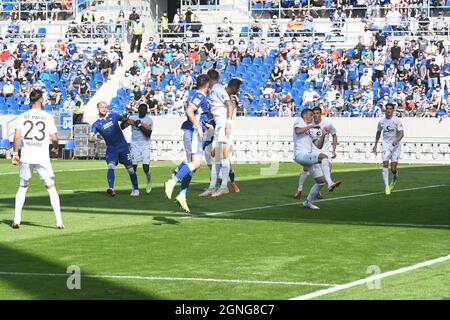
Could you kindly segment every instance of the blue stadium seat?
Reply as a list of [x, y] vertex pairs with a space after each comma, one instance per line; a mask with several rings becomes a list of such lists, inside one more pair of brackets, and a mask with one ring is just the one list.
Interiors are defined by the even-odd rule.
[[37, 31], [36, 37], [39, 38], [45, 38], [47, 33], [47, 31], [45, 27], [39, 27]]
[[2, 139], [0, 143], [0, 149], [9, 149], [11, 148], [11, 144], [9, 140], [10, 139]]

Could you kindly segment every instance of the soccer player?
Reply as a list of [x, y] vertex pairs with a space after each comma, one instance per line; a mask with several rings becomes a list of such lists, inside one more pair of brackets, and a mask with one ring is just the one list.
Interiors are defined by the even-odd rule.
[[[319, 107], [314, 107], [312, 111], [313, 111], [313, 120], [314, 124], [319, 124], [321, 128], [315, 129], [311, 129], [311, 133], [317, 138], [324, 136], [323, 145], [318, 149], [316, 145], [312, 146], [327, 155], [330, 162], [330, 171], [331, 169], [331, 160], [336, 158], [337, 136], [336, 129], [328, 118], [322, 119], [322, 109]], [[303, 185], [307, 178], [309, 174], [308, 168], [304, 166], [299, 177], [298, 186], [297, 190], [294, 195], [295, 198], [300, 199], [303, 188]], [[328, 135], [323, 135], [325, 127], [329, 133]], [[319, 199], [323, 198], [319, 191], [318, 198]], [[332, 137], [332, 143], [330, 140], [329, 135], [333, 136]], [[314, 166], [318, 166], [317, 164]]]
[[[60, 200], [55, 185], [55, 179], [50, 160], [48, 149], [51, 138], [52, 146], [51, 154], [57, 156], [58, 148], [58, 141], [57, 130], [52, 116], [41, 109], [44, 101], [41, 89], [35, 89], [31, 91], [29, 98], [31, 105], [31, 109], [18, 117], [13, 144], [12, 165], [20, 165], [20, 185], [16, 195], [15, 204], [15, 215], [12, 227], [16, 229], [20, 228], [22, 210], [25, 200], [27, 191], [33, 170], [36, 170], [47, 189], [55, 216], [57, 229], [64, 229], [64, 225], [62, 220], [60, 206]], [[23, 147], [21, 151], [21, 156], [19, 157], [18, 150], [21, 138], [23, 142]]]
[[89, 138], [90, 141], [95, 141], [97, 137], [97, 133], [101, 135], [105, 141], [107, 147], [106, 154], [108, 188], [106, 192], [111, 196], [115, 196], [116, 194], [114, 190], [115, 174], [115, 169], [119, 162], [126, 167], [128, 171], [132, 185], [132, 189], [131, 196], [139, 196], [139, 192], [137, 176], [132, 164], [130, 151], [127, 143], [122, 131], [119, 121], [127, 122], [132, 125], [135, 124], [134, 120], [128, 119], [128, 115], [121, 115], [112, 112], [108, 112], [108, 108], [106, 103], [103, 101], [97, 104], [97, 108], [99, 115], [99, 117], [92, 126]]
[[[317, 180], [320, 176], [317, 170], [315, 170], [314, 165], [319, 163], [322, 171], [325, 182], [328, 184], [328, 190], [331, 192], [341, 185], [341, 181], [333, 182], [331, 177], [328, 154], [324, 153], [314, 146], [313, 140], [317, 139], [313, 138], [311, 133], [311, 129], [320, 129], [320, 124], [314, 124], [312, 120], [313, 116], [313, 111], [310, 109], [304, 109], [301, 114], [301, 117], [296, 120], [294, 124], [293, 136], [294, 144], [294, 161], [307, 168], [311, 172], [316, 180], [316, 184], [312, 187], [307, 199], [302, 205], [306, 208], [317, 209], [319, 208], [311, 203], [317, 196], [324, 184]], [[324, 134], [328, 134], [326, 127], [324, 133]]]
[[[397, 172], [398, 161], [401, 149], [400, 143], [404, 135], [404, 130], [401, 121], [394, 115], [395, 109], [395, 104], [389, 101], [386, 105], [385, 117], [380, 120], [378, 124], [374, 147], [372, 152], [377, 153], [377, 146], [382, 133], [383, 134], [382, 149], [382, 156], [383, 164], [382, 175], [385, 186], [385, 192], [388, 196], [394, 188], [398, 178], [398, 170]], [[389, 161], [391, 161], [391, 171], [393, 175], [393, 180], [389, 185]]]
[[[242, 80], [235, 78], [231, 79], [226, 87], [219, 84], [219, 74], [216, 70], [210, 69], [208, 73], [211, 88], [209, 96], [210, 109], [214, 119], [215, 125], [215, 132], [214, 139], [217, 144], [214, 153], [215, 160], [212, 165], [210, 187], [199, 196], [206, 196], [211, 195], [214, 197], [220, 196], [229, 192], [227, 185], [231, 167], [231, 163], [228, 155], [232, 141], [232, 122], [235, 112], [235, 108], [230, 97], [238, 93]], [[220, 187], [216, 190], [217, 179], [220, 171], [222, 179]]]
[[[206, 140], [204, 153], [207, 164], [211, 172], [212, 177], [210, 181], [210, 186], [202, 192], [199, 196], [208, 196], [213, 194], [216, 188], [218, 181], [221, 185], [222, 172], [217, 170], [220, 165], [218, 166], [216, 162], [216, 157], [215, 157], [217, 145], [216, 141], [214, 140], [215, 130], [215, 123], [213, 119], [206, 124], [208, 129], [206, 135]], [[239, 193], [240, 190], [235, 181], [235, 174], [232, 166], [230, 166], [229, 179], [234, 192]], [[230, 153], [229, 153], [228, 157], [231, 163]], [[231, 153], [231, 149], [229, 152]]]
[[197, 90], [192, 97], [186, 110], [187, 120], [183, 123], [181, 128], [184, 132], [183, 139], [186, 156], [188, 162], [184, 161], [178, 166], [177, 172], [172, 178], [165, 182], [165, 194], [171, 200], [174, 187], [181, 180], [181, 187], [179, 195], [176, 197], [176, 201], [187, 213], [191, 213], [187, 203], [186, 196], [193, 174], [201, 165], [202, 154], [204, 150], [206, 125], [208, 121], [209, 107], [207, 99], [207, 95], [209, 88], [210, 78], [206, 75], [199, 75], [196, 80], [197, 86]]
[[[138, 106], [138, 115], [133, 115], [129, 118], [135, 123], [131, 128], [132, 132], [131, 143], [131, 154], [134, 171], [137, 172], [137, 166], [140, 161], [143, 165], [143, 170], [146, 176], [147, 181], [146, 192], [148, 195], [151, 191], [151, 182], [150, 159], [150, 151], [151, 137], [153, 126], [153, 120], [147, 116], [148, 112], [148, 108], [147, 104], [143, 103]], [[122, 122], [121, 128], [124, 129], [129, 126], [129, 122]]]

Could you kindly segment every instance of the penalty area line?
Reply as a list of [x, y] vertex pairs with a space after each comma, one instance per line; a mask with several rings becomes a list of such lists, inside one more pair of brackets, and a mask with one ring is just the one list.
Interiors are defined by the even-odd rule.
[[[144, 276], [116, 275], [98, 274], [100, 275], [86, 275], [80, 274], [81, 278], [92, 278], [115, 279], [141, 280], [154, 281], [180, 281], [203, 282], [229, 283], [246, 284], [278, 285], [312, 286], [331, 287], [338, 286], [335, 284], [330, 284], [306, 282], [275, 281], [269, 281], [230, 279], [201, 278], [177, 277]], [[47, 277], [68, 277], [72, 274], [66, 273], [35, 273], [13, 272], [0, 272], [0, 276], [24, 276]]]
[[[231, 213], [236, 213], [250, 211], [261, 210], [273, 208], [289, 206], [299, 205], [303, 204], [300, 201], [282, 204], [269, 205], [256, 207], [246, 208], [239, 209], [219, 212], [211, 212], [197, 215], [193, 215], [194, 218], [200, 218], [204, 216], [213, 216]], [[385, 192], [375, 192], [373, 193], [369, 193], [352, 195], [337, 197], [328, 198], [315, 201], [316, 202], [323, 202], [339, 200], [350, 199], [354, 198], [367, 197], [377, 195], [381, 195]], [[411, 188], [396, 190], [392, 191], [392, 193], [413, 191], [434, 188], [444, 187], [447, 185], [430, 185], [432, 186], [427, 186]]]
[[340, 291], [344, 290], [378, 280], [415, 270], [421, 268], [427, 267], [432, 265], [450, 260], [450, 255], [449, 255], [422, 262], [409, 266], [375, 275], [345, 284], [340, 285], [330, 288], [321, 290], [311, 293], [295, 297], [289, 300], [307, 300], [319, 297]]

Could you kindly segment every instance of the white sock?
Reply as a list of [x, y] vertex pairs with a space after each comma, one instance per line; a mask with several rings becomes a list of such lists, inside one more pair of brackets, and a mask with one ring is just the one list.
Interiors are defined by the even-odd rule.
[[302, 191], [303, 187], [304, 184], [309, 174], [309, 171], [304, 171], [306, 170], [302, 169], [299, 177], [298, 184], [298, 191]]
[[217, 184], [218, 175], [220, 168], [220, 164], [218, 163], [213, 162], [212, 164], [211, 171], [211, 177], [210, 184], [209, 188], [211, 189], [215, 189]]
[[389, 169], [383, 167], [382, 172], [383, 181], [384, 181], [386, 187], [389, 186]]
[[28, 187], [24, 187], [20, 186], [16, 194], [15, 203], [15, 212], [14, 223], [19, 224], [21, 223], [21, 216], [22, 210], [25, 200]]
[[60, 206], [60, 201], [59, 196], [57, 192], [55, 187], [47, 189], [47, 190], [50, 197], [50, 201], [55, 215], [56, 221], [56, 225], [59, 226], [63, 224], [61, 215]]
[[324, 184], [321, 184], [315, 183], [312, 187], [309, 193], [307, 198], [307, 202], [312, 203], [313, 201], [317, 196]]
[[228, 158], [222, 160], [222, 177], [221, 188], [226, 188], [227, 186], [228, 178], [231, 166], [231, 164]]
[[328, 158], [326, 158], [321, 161], [321, 168], [325, 179], [328, 185], [330, 188], [333, 183], [331, 176], [329, 162]]

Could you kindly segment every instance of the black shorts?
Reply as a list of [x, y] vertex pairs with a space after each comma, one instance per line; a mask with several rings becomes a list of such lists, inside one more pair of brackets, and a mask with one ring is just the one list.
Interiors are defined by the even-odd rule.
[[333, 85], [342, 86], [344, 85], [344, 78], [342, 77], [336, 77], [333, 82]]

